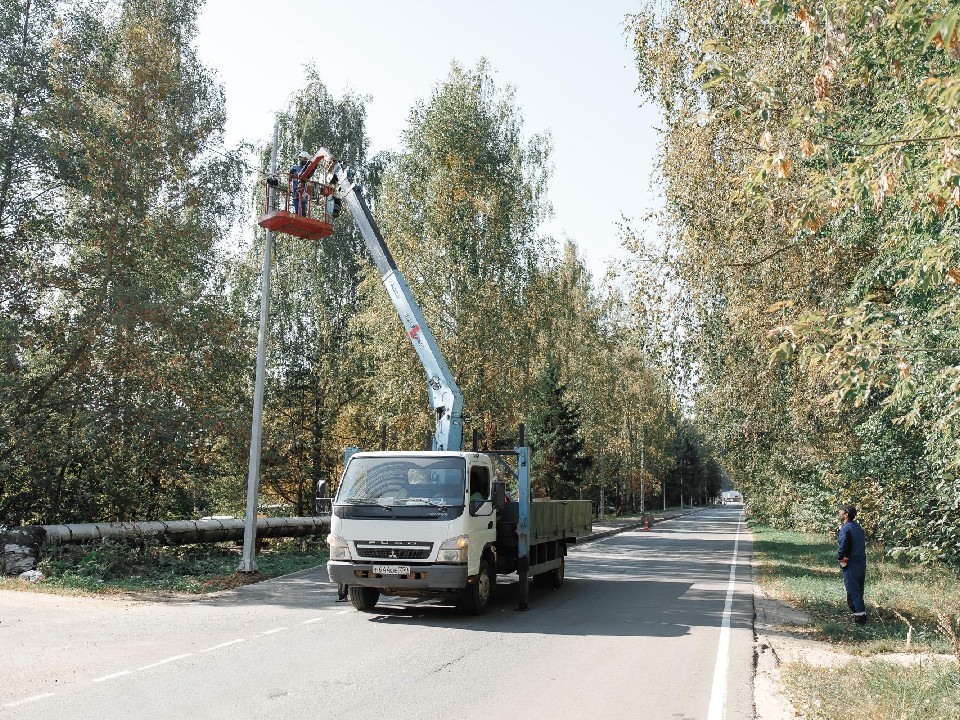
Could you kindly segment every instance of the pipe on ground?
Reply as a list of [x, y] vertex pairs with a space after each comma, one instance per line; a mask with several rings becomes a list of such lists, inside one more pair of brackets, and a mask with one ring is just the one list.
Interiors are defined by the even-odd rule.
[[[109, 538], [148, 538], [163, 545], [200, 544], [243, 540], [244, 521], [240, 519], [210, 519], [120, 523], [90, 523], [17, 527], [7, 529], [0, 527], [0, 574], [17, 574], [35, 568], [42, 547], [76, 543], [96, 542]], [[291, 517], [257, 518], [257, 538], [300, 537], [326, 535], [330, 530], [330, 516]]]

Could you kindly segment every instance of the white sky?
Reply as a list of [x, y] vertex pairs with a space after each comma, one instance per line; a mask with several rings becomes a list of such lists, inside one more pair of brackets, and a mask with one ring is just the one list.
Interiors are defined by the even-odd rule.
[[595, 277], [600, 277], [608, 259], [625, 257], [616, 226], [622, 214], [638, 220], [660, 202], [650, 183], [657, 142], [655, 110], [640, 107], [634, 57], [623, 28], [625, 15], [638, 9], [628, 0], [596, 0], [590, 4], [559, 0], [459, 2], [452, 0], [358, 0], [336, 3], [301, 0], [207, 0], [199, 20], [198, 52], [203, 62], [218, 73], [227, 93], [227, 145], [244, 140], [261, 143], [272, 133], [273, 117], [304, 82], [303, 66], [312, 62], [335, 97], [347, 89], [370, 96], [367, 123], [373, 152], [397, 148], [409, 113], [416, 100], [429, 98], [432, 88], [447, 76], [452, 60], [472, 69], [482, 56], [489, 60], [498, 86], [514, 85], [526, 135], [550, 131], [554, 147], [550, 196], [556, 216], [542, 230], [559, 238], [574, 238]]

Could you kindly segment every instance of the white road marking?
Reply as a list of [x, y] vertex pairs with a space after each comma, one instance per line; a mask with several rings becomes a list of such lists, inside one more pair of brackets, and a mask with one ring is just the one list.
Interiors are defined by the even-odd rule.
[[322, 621], [325, 618], [321, 617], [316, 617], [318, 618], [314, 618], [303, 621], [301, 624], [305, 625], [314, 623]]
[[54, 696], [56, 693], [45, 693], [36, 695], [17, 701], [4, 704], [3, 707], [9, 708], [18, 707], [36, 701]]
[[347, 610], [343, 610], [336, 613], [338, 615], [344, 615], [349, 613], [351, 611]]
[[171, 657], [136, 669], [137, 672], [167, 664], [193, 655], [193, 653], [186, 653], [180, 655]]
[[234, 640], [228, 641], [214, 646], [200, 651], [201, 653], [205, 653], [217, 650], [222, 648], [240, 643], [245, 642], [245, 639], [236, 639]]
[[722, 720], [725, 715], [725, 711], [727, 692], [727, 671], [729, 663], [730, 621], [735, 584], [737, 559], [740, 530], [743, 518], [742, 511], [738, 519], [737, 529], [722, 621], [711, 694], [707, 720]]
[[132, 671], [128, 670], [117, 672], [109, 675], [93, 679], [92, 682], [102, 682], [117, 678], [126, 675], [131, 674]]
[[269, 630], [262, 633], [262, 635], [269, 635], [281, 632], [288, 630], [289, 629], [285, 627], [281, 627], [275, 629]]

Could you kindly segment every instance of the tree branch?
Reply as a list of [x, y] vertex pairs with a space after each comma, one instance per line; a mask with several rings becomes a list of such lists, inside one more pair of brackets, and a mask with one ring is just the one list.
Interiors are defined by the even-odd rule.
[[852, 141], [842, 139], [826, 135], [814, 135], [816, 138], [848, 146], [869, 148], [896, 145], [932, 143], [955, 139], [960, 139], [960, 134], [954, 134], [935, 137], [923, 138], [908, 138], [891, 140], [872, 143]]
[[805, 242], [796, 242], [776, 249], [759, 258], [754, 260], [735, 263], [726, 263], [721, 265], [721, 267], [753, 267], [769, 260], [778, 255], [800, 246]]

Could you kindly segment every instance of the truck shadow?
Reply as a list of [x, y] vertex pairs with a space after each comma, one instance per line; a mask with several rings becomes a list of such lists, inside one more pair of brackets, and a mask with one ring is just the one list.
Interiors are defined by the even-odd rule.
[[[695, 589], [691, 583], [636, 580], [607, 581], [587, 578], [571, 578], [558, 591], [531, 588], [528, 611], [516, 611], [517, 583], [499, 583], [487, 615], [476, 617], [463, 616], [456, 607], [429, 600], [382, 599], [374, 611], [368, 614], [371, 623], [416, 627], [455, 628], [470, 632], [547, 634], [552, 635], [677, 637], [687, 635], [694, 626], [717, 627], [721, 625], [726, 591]], [[753, 611], [752, 596], [748, 596], [735, 603], [730, 627], [752, 628]]]
[[[336, 603], [336, 589], [321, 567], [238, 589], [207, 601], [225, 605], [277, 605], [318, 609], [325, 606], [348, 610], [371, 623], [416, 627], [456, 628], [471, 632], [570, 635], [676, 637], [686, 635], [695, 627], [721, 627], [732, 558], [731, 521], [701, 517], [694, 532], [689, 532], [682, 521], [649, 533], [631, 531], [571, 549], [567, 566], [567, 579], [559, 590], [530, 587], [528, 612], [516, 612], [518, 583], [517, 576], [500, 576], [488, 613], [477, 617], [463, 616], [451, 601], [382, 597], [372, 613], [359, 613], [348, 603]], [[750, 559], [752, 544], [749, 534], [740, 535], [737, 573], [738, 584], [732, 608], [731, 628], [751, 628], [754, 619]]]

